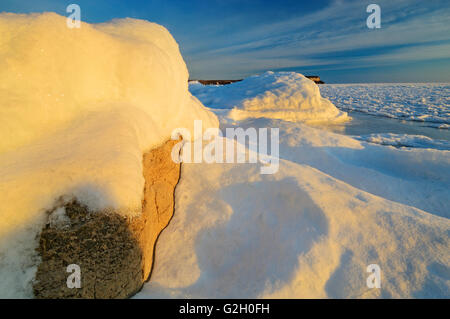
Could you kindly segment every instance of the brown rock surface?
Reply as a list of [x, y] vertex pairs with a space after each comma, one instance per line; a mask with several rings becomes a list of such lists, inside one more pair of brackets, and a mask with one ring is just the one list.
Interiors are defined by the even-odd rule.
[[[161, 231], [168, 225], [174, 210], [174, 191], [180, 176], [180, 165], [173, 162], [171, 158], [171, 149], [179, 141], [169, 141], [145, 154], [143, 160], [145, 184], [142, 213], [139, 217], [128, 218], [112, 211], [91, 212], [75, 199], [68, 203], [62, 203], [48, 213], [48, 221], [40, 236], [38, 251], [42, 259], [37, 271], [33, 287], [35, 298], [126, 298], [135, 294], [149, 277], [152, 268], [155, 243]], [[65, 270], [69, 264], [78, 264], [81, 270], [81, 288], [68, 288], [66, 283], [69, 273]]]

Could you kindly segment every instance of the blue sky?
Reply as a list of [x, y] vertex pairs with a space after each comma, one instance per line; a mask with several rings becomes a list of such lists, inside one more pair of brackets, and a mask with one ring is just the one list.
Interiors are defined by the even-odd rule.
[[[0, 0], [0, 11], [17, 12], [33, 12], [52, 11], [64, 15], [66, 6], [71, 3], [78, 3], [82, 10], [82, 20], [89, 22], [103, 22], [115, 18], [128, 17], [144, 19], [161, 24], [168, 28], [179, 44], [192, 78], [209, 79], [226, 79], [239, 78], [269, 70], [290, 70], [308, 74], [320, 75], [327, 83], [374, 82], [450, 82], [450, 1], [446, 0], [369, 0], [346, 1], [341, 0], [306, 1], [294, 0], [151, 0], [147, 1], [129, 0], [71, 0]], [[381, 29], [368, 29], [366, 25], [366, 6], [372, 2], [381, 6]]]

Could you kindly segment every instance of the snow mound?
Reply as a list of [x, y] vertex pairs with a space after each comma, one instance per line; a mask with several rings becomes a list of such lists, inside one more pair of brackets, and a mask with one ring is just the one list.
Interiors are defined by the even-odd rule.
[[160, 133], [160, 139], [146, 142], [146, 147], [150, 147], [161, 139], [170, 135], [172, 129], [195, 119], [202, 119], [213, 125], [215, 120], [213, 115], [205, 111], [200, 103], [188, 93], [188, 72], [176, 42], [165, 28], [159, 25], [140, 20], [129, 19], [115, 20], [113, 22], [94, 25], [83, 23], [80, 29], [71, 29], [66, 26], [66, 18], [53, 13], [22, 15], [8, 14], [0, 14], [0, 77], [1, 81], [0, 92], [1, 105], [0, 112], [0, 152], [14, 149], [51, 133], [92, 112], [103, 112], [132, 105], [142, 110], [152, 118], [152, 131]]
[[133, 215], [141, 211], [144, 182], [142, 167], [143, 153], [169, 139], [173, 129], [183, 127], [192, 130], [194, 120], [202, 120], [205, 128], [219, 125], [216, 117], [188, 92], [188, 72], [176, 42], [164, 27], [141, 20], [125, 19], [94, 25], [83, 23], [80, 29], [69, 29], [66, 25], [66, 18], [53, 13], [22, 15], [3, 13], [0, 17], [0, 275], [0, 297], [16, 297], [31, 296], [30, 280], [34, 277], [36, 237], [45, 222], [45, 211], [54, 206], [58, 199], [75, 197], [83, 204], [94, 210], [113, 209], [125, 215]]
[[198, 83], [192, 83], [189, 90], [207, 106], [213, 108], [231, 109], [228, 114], [229, 118], [235, 121], [243, 120], [249, 118], [262, 118], [281, 119], [287, 121], [296, 122], [300, 121], [307, 122], [344, 121], [349, 119], [346, 113], [340, 111], [327, 99], [321, 97], [318, 86], [312, 81], [297, 72], [267, 72], [261, 75], [253, 76], [232, 84], [223, 86], [204, 86]]
[[[176, 214], [157, 244], [152, 279], [135, 298], [427, 298], [446, 298], [450, 297], [449, 208], [450, 163], [448, 152], [428, 149], [400, 149], [361, 142], [349, 137], [312, 128], [305, 124], [263, 119], [257, 119], [238, 123], [245, 127], [280, 127], [280, 166], [277, 174], [261, 175], [257, 166], [245, 164], [184, 164], [182, 178], [176, 190]], [[368, 265], [377, 264], [381, 271], [381, 289], [374, 289], [367, 287]]]

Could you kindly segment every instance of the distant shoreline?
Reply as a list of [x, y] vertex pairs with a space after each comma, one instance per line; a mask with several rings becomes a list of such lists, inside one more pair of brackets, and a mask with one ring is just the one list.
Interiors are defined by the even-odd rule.
[[[226, 85], [241, 81], [244, 79], [230, 80], [203, 80], [193, 79], [189, 79], [188, 83], [189, 82], [192, 82], [196, 81], [204, 85]], [[326, 83], [322, 81], [319, 76], [314, 76], [316, 75], [312, 76], [305, 76], [313, 81], [317, 84], [324, 84]]]

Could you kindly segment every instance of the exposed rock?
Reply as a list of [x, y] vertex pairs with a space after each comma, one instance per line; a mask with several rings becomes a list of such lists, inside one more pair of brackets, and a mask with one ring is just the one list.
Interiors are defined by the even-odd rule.
[[[113, 211], [91, 212], [75, 199], [68, 203], [62, 203], [49, 212], [48, 222], [41, 232], [38, 251], [42, 259], [37, 271], [33, 289], [36, 298], [125, 298], [134, 295], [149, 277], [152, 268], [155, 243], [160, 233], [168, 224], [173, 214], [174, 206], [174, 190], [180, 175], [180, 165], [173, 162], [171, 158], [171, 150], [177, 141], [169, 141], [161, 146], [145, 154], [143, 159], [145, 184], [142, 214], [134, 218], [127, 218]], [[69, 264], [78, 264], [81, 270], [81, 288], [68, 288], [66, 281], [71, 274], [66, 271]]]
[[314, 75], [310, 76], [306, 75], [305, 77], [313, 81], [317, 84], [324, 84], [326, 83], [322, 81], [319, 76]]

